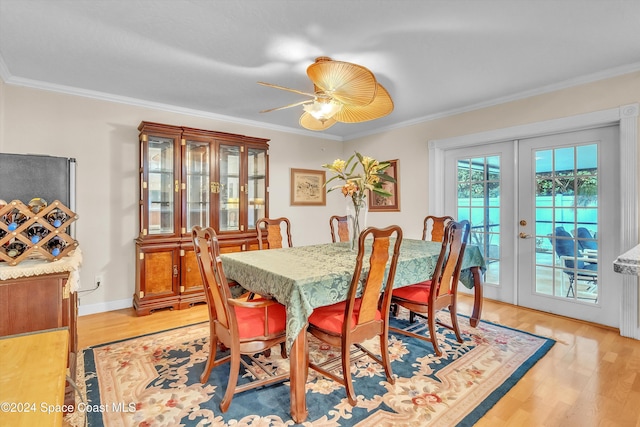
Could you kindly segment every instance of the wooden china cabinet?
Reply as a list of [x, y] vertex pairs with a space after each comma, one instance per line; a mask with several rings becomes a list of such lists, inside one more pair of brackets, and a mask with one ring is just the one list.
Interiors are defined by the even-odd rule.
[[136, 288], [133, 303], [138, 315], [148, 315], [155, 309], [166, 308], [182, 309], [206, 301], [191, 238], [192, 226], [212, 227], [218, 235], [222, 253], [258, 249], [255, 220], [268, 216], [268, 140], [240, 135], [142, 121], [139, 127], [140, 159], [139, 235], [136, 241]]

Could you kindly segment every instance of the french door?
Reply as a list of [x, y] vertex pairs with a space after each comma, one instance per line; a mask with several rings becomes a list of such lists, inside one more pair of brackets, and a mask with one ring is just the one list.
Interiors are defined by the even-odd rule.
[[471, 224], [470, 243], [479, 247], [484, 256], [487, 267], [485, 276], [484, 297], [515, 304], [514, 271], [515, 260], [514, 241], [511, 237], [514, 229], [514, 208], [513, 203], [515, 195], [514, 178], [514, 144], [510, 141], [447, 151], [446, 155], [445, 196], [445, 212], [459, 220], [469, 220]]
[[611, 326], [618, 326], [620, 297], [619, 279], [611, 267], [620, 246], [620, 236], [617, 213], [620, 205], [618, 171], [619, 148], [617, 127], [607, 127], [521, 140], [518, 144], [519, 183], [518, 190], [518, 303], [527, 307]]
[[617, 178], [618, 141], [617, 126], [541, 137], [487, 144], [445, 151], [445, 214], [471, 221], [472, 229], [470, 243], [480, 246], [487, 264], [484, 293], [485, 297], [571, 317], [613, 326], [619, 325], [618, 309], [620, 294], [611, 265], [620, 244], [615, 227], [619, 188]]

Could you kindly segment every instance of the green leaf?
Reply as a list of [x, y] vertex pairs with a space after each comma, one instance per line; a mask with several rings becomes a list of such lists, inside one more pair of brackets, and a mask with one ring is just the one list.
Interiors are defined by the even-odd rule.
[[389, 197], [393, 195], [393, 194], [380, 188], [374, 188], [373, 190], [376, 194], [381, 195], [387, 197]]
[[327, 180], [324, 185], [326, 186], [327, 184], [336, 179], [338, 179], [341, 177], [338, 175], [335, 176]]
[[376, 174], [380, 177], [381, 180], [390, 182], [395, 183], [396, 181], [396, 179], [392, 177], [391, 176], [384, 173], [380, 174]]

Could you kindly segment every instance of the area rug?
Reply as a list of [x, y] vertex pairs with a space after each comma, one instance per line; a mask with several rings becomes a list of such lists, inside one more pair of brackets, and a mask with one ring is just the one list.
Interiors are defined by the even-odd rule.
[[[489, 410], [554, 344], [553, 340], [484, 321], [476, 328], [469, 327], [468, 319], [460, 317], [463, 343], [458, 343], [452, 333], [438, 330], [443, 355], [437, 358], [430, 343], [391, 332], [389, 348], [393, 373], [397, 377], [394, 386], [387, 382], [383, 368], [366, 356], [352, 362], [352, 373], [358, 404], [353, 408], [347, 401], [344, 388], [310, 369], [306, 395], [309, 416], [302, 426], [324, 427], [335, 426], [471, 426]], [[250, 426], [271, 427], [296, 425], [290, 418], [289, 382], [285, 382], [235, 395], [227, 413], [220, 412], [219, 405], [227, 383], [229, 364], [224, 364], [214, 369], [208, 382], [202, 385], [199, 380], [208, 352], [208, 322], [196, 324], [85, 349], [80, 360], [78, 384], [85, 394], [83, 408], [74, 414], [75, 420], [66, 420], [71, 424], [85, 424], [79, 417], [85, 417], [89, 427], [143, 426]], [[322, 345], [309, 335], [310, 357], [317, 362], [339, 356], [339, 349]], [[277, 347], [268, 358], [260, 356], [262, 362], [276, 371], [288, 369], [288, 359], [281, 358]], [[397, 319], [392, 319], [394, 326], [405, 328], [411, 326], [406, 319], [406, 312], [402, 311]], [[379, 354], [377, 339], [367, 343], [368, 348]], [[240, 376], [244, 382], [250, 375], [245, 371]]]

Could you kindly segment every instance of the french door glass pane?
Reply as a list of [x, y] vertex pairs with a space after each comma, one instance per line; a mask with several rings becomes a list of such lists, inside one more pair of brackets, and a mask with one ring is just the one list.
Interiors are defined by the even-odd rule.
[[149, 225], [148, 234], [172, 234], [174, 231], [174, 193], [175, 189], [173, 139], [150, 136], [148, 143], [148, 204], [147, 208]]
[[598, 275], [597, 249], [598, 217], [598, 180], [597, 175], [598, 153], [596, 144], [535, 151], [536, 165], [535, 217], [536, 225], [536, 279], [536, 293], [588, 303], [597, 303], [598, 297], [597, 279]]
[[210, 148], [208, 143], [201, 142], [187, 141], [186, 146], [186, 170], [187, 178], [186, 187], [187, 199], [186, 203], [187, 211], [187, 221], [186, 228], [188, 232], [196, 225], [203, 227], [209, 227], [210, 197], [210, 166], [209, 162], [210, 156]]
[[500, 248], [501, 178], [501, 161], [500, 156], [490, 156], [462, 159], [458, 160], [457, 186], [458, 192], [457, 211], [459, 220], [469, 220], [471, 227], [470, 243], [479, 247], [482, 252], [487, 264], [487, 271], [485, 277], [487, 283], [500, 284]]
[[266, 184], [266, 150], [262, 149], [257, 149], [249, 148], [248, 153], [248, 229], [254, 229], [257, 220], [265, 216]]
[[220, 145], [219, 150], [220, 162], [219, 160], [220, 176], [220, 200], [219, 231], [240, 231], [240, 200], [241, 196], [240, 179], [240, 147], [231, 145]]

